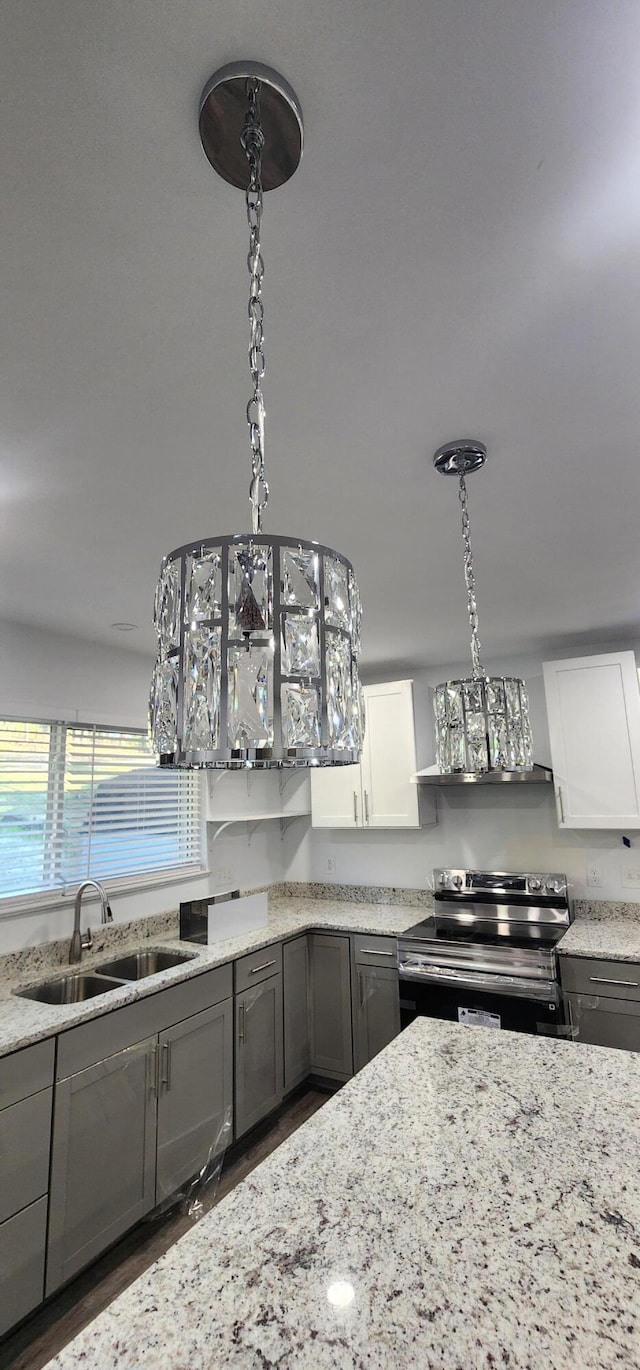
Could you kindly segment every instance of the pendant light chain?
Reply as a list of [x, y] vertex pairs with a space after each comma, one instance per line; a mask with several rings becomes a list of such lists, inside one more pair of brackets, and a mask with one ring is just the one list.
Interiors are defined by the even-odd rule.
[[248, 310], [250, 325], [249, 366], [253, 384], [253, 394], [247, 405], [247, 413], [252, 459], [252, 477], [249, 490], [252, 509], [252, 529], [255, 534], [262, 530], [262, 514], [268, 502], [269, 490], [265, 475], [264, 458], [264, 436], [265, 410], [261, 384], [265, 369], [263, 322], [264, 309], [261, 295], [264, 269], [261, 247], [261, 229], [263, 198], [261, 167], [264, 136], [261, 124], [260, 99], [260, 81], [251, 77], [247, 82], [247, 109], [241, 140], [249, 165], [249, 179], [245, 196], [247, 217], [249, 228], [249, 249], [247, 262], [250, 278], [250, 292]]
[[473, 679], [486, 679], [486, 672], [480, 661], [480, 651], [481, 645], [478, 633], [478, 618], [472, 550], [470, 540], [470, 524], [468, 512], [466, 483], [463, 464], [461, 460], [458, 464], [459, 480], [459, 497], [462, 513], [462, 532], [464, 547], [464, 570], [468, 601], [468, 613], [471, 632], [471, 651], [473, 674]]

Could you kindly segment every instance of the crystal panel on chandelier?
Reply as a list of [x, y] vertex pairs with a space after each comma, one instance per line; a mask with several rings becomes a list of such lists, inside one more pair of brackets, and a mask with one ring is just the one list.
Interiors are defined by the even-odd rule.
[[301, 615], [283, 614], [282, 645], [282, 673], [289, 676], [317, 677], [320, 673], [320, 658], [319, 629], [317, 619]]
[[185, 623], [196, 622], [200, 620], [219, 620], [222, 615], [222, 553], [220, 549], [203, 549], [201, 555], [187, 558], [187, 571], [185, 609]]
[[319, 557], [316, 551], [305, 550], [301, 548], [283, 547], [281, 551], [281, 599], [283, 606], [315, 610], [319, 608]]
[[357, 763], [364, 738], [364, 708], [358, 670], [362, 613], [357, 583], [350, 563], [337, 552], [296, 538], [271, 536], [261, 532], [212, 537], [181, 548], [164, 560], [156, 596], [154, 617], [159, 647], [151, 690], [150, 713], [153, 738], [163, 766], [206, 767], [328, 765]]
[[271, 748], [273, 741], [273, 659], [269, 648], [254, 647], [233, 647], [229, 648], [228, 677], [228, 744], [231, 749], [256, 749]]
[[315, 686], [308, 686], [294, 682], [284, 682], [281, 689], [282, 726], [284, 743], [287, 748], [308, 748], [315, 749], [320, 746], [320, 729], [321, 725], [319, 693]]
[[220, 728], [221, 650], [221, 628], [201, 628], [194, 629], [186, 635], [185, 653], [184, 708], [184, 746], [187, 751], [214, 750], [219, 746]]
[[229, 553], [229, 636], [235, 638], [240, 638], [255, 634], [263, 635], [273, 627], [272, 606], [272, 549], [260, 543], [250, 542], [245, 545], [233, 546]]
[[436, 688], [434, 700], [437, 767], [443, 774], [466, 773], [480, 774], [490, 771], [527, 771], [533, 768], [532, 738], [528, 710], [528, 702], [524, 682], [516, 678], [489, 677], [446, 682]]

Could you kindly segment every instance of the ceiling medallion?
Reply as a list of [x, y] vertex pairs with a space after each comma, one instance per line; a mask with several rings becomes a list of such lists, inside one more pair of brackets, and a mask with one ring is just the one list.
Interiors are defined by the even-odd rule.
[[340, 553], [304, 538], [265, 534], [262, 523], [269, 496], [264, 457], [265, 410], [261, 384], [265, 370], [262, 233], [263, 192], [280, 186], [294, 174], [303, 153], [303, 116], [295, 93], [278, 73], [252, 61], [225, 66], [207, 82], [200, 100], [199, 130], [205, 154], [219, 175], [244, 191], [249, 234], [249, 365], [252, 389], [247, 408], [251, 461], [251, 532], [207, 536], [171, 552], [163, 561], [153, 611], [159, 645], [149, 701], [152, 738], [162, 766], [202, 768], [269, 767], [353, 764], [359, 760], [364, 732], [363, 704], [357, 662], [360, 649], [361, 606], [352, 564]]
[[472, 677], [448, 681], [436, 687], [434, 698], [436, 740], [436, 764], [441, 774], [458, 774], [477, 775], [489, 772], [524, 772], [533, 770], [532, 741], [525, 682], [515, 677], [489, 677], [481, 663], [474, 569], [470, 538], [465, 475], [482, 468], [486, 460], [486, 447], [481, 442], [464, 439], [451, 442], [438, 449], [433, 458], [436, 471], [458, 477], [464, 551], [464, 569], [471, 634]]

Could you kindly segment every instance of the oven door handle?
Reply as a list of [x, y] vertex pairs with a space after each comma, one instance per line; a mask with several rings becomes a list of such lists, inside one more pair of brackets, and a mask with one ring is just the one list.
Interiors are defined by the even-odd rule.
[[498, 974], [469, 973], [451, 968], [444, 969], [431, 965], [418, 965], [399, 962], [399, 976], [401, 980], [429, 983], [453, 989], [462, 988], [492, 993], [499, 995], [519, 997], [538, 1001], [559, 1002], [559, 989], [556, 981], [543, 981]]

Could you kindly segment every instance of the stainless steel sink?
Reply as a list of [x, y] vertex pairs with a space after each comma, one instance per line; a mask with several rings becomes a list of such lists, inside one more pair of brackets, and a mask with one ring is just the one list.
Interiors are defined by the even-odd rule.
[[144, 949], [110, 961], [101, 963], [96, 969], [99, 974], [115, 977], [126, 981], [139, 980], [180, 965], [196, 957], [197, 953], [176, 952], [162, 949]]
[[54, 979], [37, 985], [14, 991], [17, 996], [54, 1005], [66, 1005], [79, 1003], [120, 988], [121, 984], [94, 973], [78, 973]]

